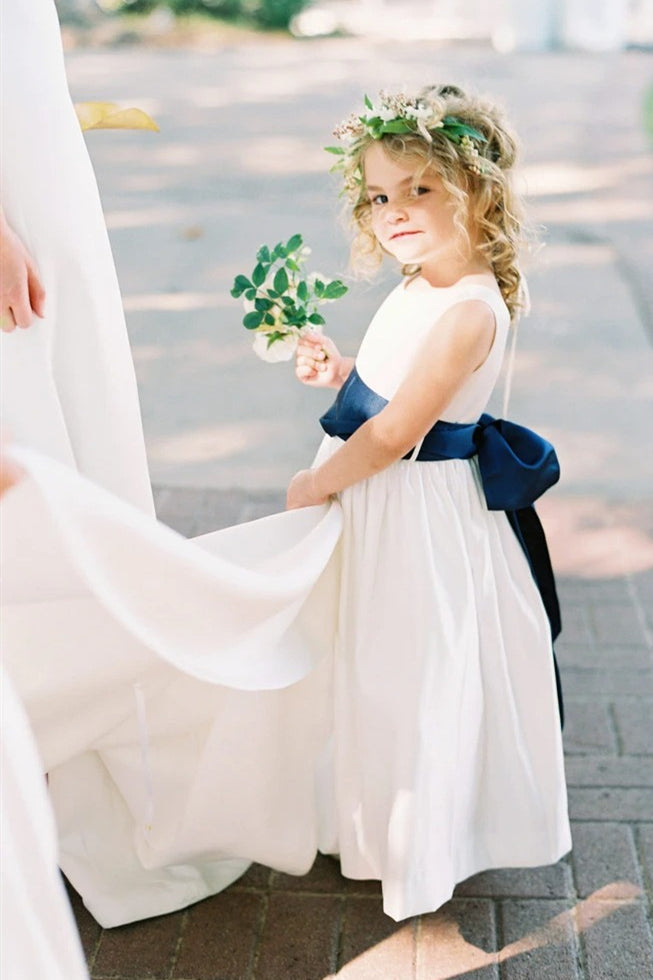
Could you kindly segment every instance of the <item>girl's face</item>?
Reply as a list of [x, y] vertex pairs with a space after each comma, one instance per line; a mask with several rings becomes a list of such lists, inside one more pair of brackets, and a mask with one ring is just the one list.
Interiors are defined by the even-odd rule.
[[411, 162], [404, 163], [389, 158], [380, 143], [375, 143], [366, 151], [364, 159], [364, 177], [371, 208], [372, 229], [382, 248], [404, 265], [420, 264], [424, 275], [452, 261], [460, 261], [460, 234], [454, 224], [454, 207], [440, 177], [429, 171], [419, 179], [418, 185], [414, 184], [415, 164]]

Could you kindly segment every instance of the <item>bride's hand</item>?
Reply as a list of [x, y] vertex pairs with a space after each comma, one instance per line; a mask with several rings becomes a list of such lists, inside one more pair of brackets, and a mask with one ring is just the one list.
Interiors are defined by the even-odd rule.
[[342, 372], [344, 359], [333, 341], [325, 335], [311, 332], [302, 335], [297, 346], [295, 374], [298, 379], [305, 384], [317, 387], [341, 387], [343, 381]]
[[292, 479], [287, 490], [286, 507], [287, 510], [323, 504], [328, 502], [329, 497], [320, 495], [316, 488], [314, 471], [310, 470], [300, 470]]
[[6, 332], [12, 332], [16, 327], [29, 327], [33, 320], [33, 314], [43, 318], [44, 310], [45, 292], [34, 263], [30, 255], [22, 242], [6, 222], [4, 215], [0, 215], [0, 266], [2, 270], [2, 280], [0, 286], [0, 329]]

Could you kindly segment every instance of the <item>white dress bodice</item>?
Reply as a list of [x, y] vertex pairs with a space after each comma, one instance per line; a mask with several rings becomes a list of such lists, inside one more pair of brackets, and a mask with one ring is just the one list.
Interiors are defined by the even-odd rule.
[[450, 287], [431, 287], [422, 279], [407, 283], [401, 282], [388, 296], [375, 315], [365, 335], [356, 359], [356, 366], [361, 379], [378, 394], [387, 399], [391, 399], [407, 375], [430, 331], [437, 328], [437, 322], [452, 306], [469, 299], [483, 300], [492, 310], [495, 317], [496, 329], [491, 348], [486, 359], [458, 391], [441, 417], [445, 421], [464, 423], [476, 421], [485, 408], [498, 378], [505, 349], [510, 319], [508, 310], [501, 296], [496, 290], [485, 284], [461, 281]]

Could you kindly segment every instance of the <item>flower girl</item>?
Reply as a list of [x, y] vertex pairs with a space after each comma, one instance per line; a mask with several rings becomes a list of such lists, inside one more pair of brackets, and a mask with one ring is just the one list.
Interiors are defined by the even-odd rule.
[[[335, 658], [333, 780], [321, 849], [338, 853], [346, 877], [382, 879], [385, 911], [397, 919], [437, 908], [451, 896], [455, 883], [484, 868], [543, 865], [558, 860], [570, 847], [558, 703], [551, 642], [558, 629], [555, 593], [540, 533], [534, 535], [532, 500], [557, 478], [556, 454], [533, 433], [482, 415], [499, 373], [510, 324], [518, 315], [523, 290], [517, 257], [522, 236], [519, 204], [510, 183], [516, 142], [497, 107], [451, 86], [430, 87], [414, 99], [383, 94], [335, 130], [345, 145], [337, 152], [357, 231], [354, 257], [369, 264], [387, 253], [399, 262], [404, 276], [375, 314], [355, 360], [341, 356], [332, 340], [315, 334], [299, 341], [295, 373], [306, 384], [340, 389], [333, 407], [320, 419], [327, 436], [314, 466], [295, 475], [286, 495], [290, 509], [318, 504], [337, 494], [344, 513], [342, 577]], [[522, 468], [511, 469], [505, 439], [512, 445], [528, 440]], [[538, 487], [527, 486], [537, 456]]]

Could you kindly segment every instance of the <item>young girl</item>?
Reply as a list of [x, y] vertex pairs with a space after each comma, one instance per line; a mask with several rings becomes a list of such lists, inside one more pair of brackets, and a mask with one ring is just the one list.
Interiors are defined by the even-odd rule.
[[[357, 230], [354, 255], [370, 260], [386, 253], [401, 263], [403, 278], [376, 313], [355, 360], [341, 356], [332, 340], [313, 334], [298, 347], [295, 373], [304, 384], [341, 389], [334, 406], [320, 421], [328, 434], [313, 468], [297, 473], [287, 491], [288, 508], [311, 506], [338, 494], [344, 514], [343, 565], [335, 670], [334, 782], [329, 824], [319, 847], [339, 853], [344, 876], [382, 879], [386, 912], [397, 919], [437, 908], [450, 897], [455, 883], [484, 868], [555, 863], [570, 847], [559, 716], [549, 622], [521, 543], [504, 512], [489, 509], [484, 495], [484, 448], [475, 456], [484, 429], [477, 426], [499, 374], [510, 323], [519, 313], [522, 282], [518, 262], [521, 233], [518, 201], [510, 185], [516, 143], [497, 108], [450, 85], [427, 89], [415, 99], [386, 95], [335, 130], [346, 142], [341, 164]], [[472, 430], [474, 443], [461, 451], [455, 440]]]

